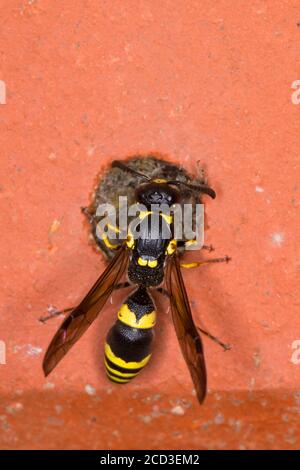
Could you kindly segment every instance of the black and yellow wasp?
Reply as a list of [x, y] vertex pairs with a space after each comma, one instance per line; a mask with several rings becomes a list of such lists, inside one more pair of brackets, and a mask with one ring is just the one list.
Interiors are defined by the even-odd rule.
[[[212, 259], [188, 264], [180, 264], [178, 242], [174, 237], [173, 218], [160, 212], [161, 223], [158, 236], [154, 238], [147, 233], [151, 224], [144, 224], [145, 230], [135, 239], [129, 231], [126, 239], [120, 244], [114, 246], [109, 240], [103, 239], [110, 249], [115, 248], [115, 255], [103, 273], [79, 305], [71, 311], [57, 331], [48, 348], [43, 361], [43, 369], [46, 377], [79, 339], [97, 317], [115, 289], [131, 286], [135, 289], [124, 302], [118, 313], [118, 319], [108, 333], [105, 345], [105, 367], [108, 378], [117, 383], [127, 383], [139, 373], [150, 359], [153, 336], [153, 330], [156, 320], [155, 304], [148, 290], [155, 289], [168, 296], [171, 306], [173, 322], [183, 355], [191, 375], [199, 402], [202, 403], [206, 395], [207, 379], [203, 348], [199, 330], [206, 334], [226, 348], [226, 346], [207, 332], [195, 326], [181, 272], [181, 267], [194, 267], [209, 262], [228, 261], [229, 257]], [[152, 204], [172, 206], [181, 202], [181, 187], [184, 186], [193, 192], [207, 194], [214, 199], [216, 193], [206, 184], [193, 185], [177, 180], [152, 179], [134, 170], [124, 163], [115, 160], [111, 166], [133, 174], [142, 179], [135, 192], [135, 200], [148, 208], [139, 217], [144, 219], [150, 217]], [[120, 282], [127, 271], [128, 282]], [[160, 287], [164, 280], [166, 288]]]

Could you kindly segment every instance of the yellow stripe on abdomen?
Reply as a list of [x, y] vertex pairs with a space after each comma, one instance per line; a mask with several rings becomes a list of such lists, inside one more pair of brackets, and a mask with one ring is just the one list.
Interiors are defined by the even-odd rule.
[[144, 367], [148, 362], [150, 360], [151, 354], [147, 356], [142, 360], [138, 362], [130, 361], [132, 362], [127, 362], [120, 358], [115, 355], [111, 349], [111, 348], [107, 342], [105, 345], [105, 354], [106, 356], [112, 363], [125, 369], [136, 369]]
[[105, 360], [105, 364], [106, 370], [108, 373], [112, 373], [123, 379], [130, 379], [134, 377], [138, 374], [138, 372], [132, 373], [128, 373], [120, 372], [119, 370], [115, 369], [108, 365], [107, 360]]
[[116, 377], [112, 375], [107, 371], [106, 372], [106, 373], [109, 379], [113, 381], [113, 382], [120, 383], [127, 383], [131, 380], [129, 379], [123, 379]]
[[[138, 374], [147, 363], [152, 355], [149, 355], [142, 360], [138, 362], [127, 362], [120, 358], [115, 355], [107, 342], [105, 345], [105, 363], [106, 373], [109, 379], [114, 382], [119, 383], [127, 383]], [[118, 370], [122, 368], [122, 371]]]

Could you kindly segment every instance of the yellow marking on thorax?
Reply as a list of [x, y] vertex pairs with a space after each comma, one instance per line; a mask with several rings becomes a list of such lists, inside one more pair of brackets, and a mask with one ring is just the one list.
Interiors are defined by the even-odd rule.
[[158, 183], [167, 183], [167, 180], [162, 178], [156, 178], [158, 179], [154, 179], [153, 182]]
[[[164, 212], [159, 212], [159, 214], [166, 222], [169, 226], [171, 224], [173, 220], [173, 216], [168, 214], [162, 213]], [[139, 216], [140, 219], [142, 220], [146, 217], [153, 214], [155, 212], [151, 211], [140, 211]]]
[[177, 247], [177, 241], [175, 239], [171, 239], [166, 249], [166, 252], [164, 252], [168, 255], [171, 255], [176, 251]]
[[153, 260], [148, 260], [148, 265], [150, 268], [154, 268], [157, 267], [158, 263], [157, 259]]
[[160, 213], [160, 214], [164, 219], [168, 225], [172, 225], [171, 224], [173, 220], [173, 216], [171, 215], [166, 214], [164, 213]]
[[154, 212], [152, 211], [141, 211], [140, 210], [139, 215], [138, 217], [142, 220], [149, 215], [150, 215]]
[[146, 329], [151, 328], [155, 325], [156, 319], [156, 314], [155, 310], [149, 313], [144, 315], [143, 315], [138, 321], [134, 312], [130, 310], [127, 304], [123, 304], [118, 313], [118, 319], [123, 323], [134, 328]]
[[108, 371], [119, 376], [121, 378], [130, 378], [135, 377], [138, 373], [139, 372], [131, 373], [124, 373], [114, 369], [108, 365], [107, 361], [105, 359], [105, 366]]
[[140, 257], [138, 259], [138, 264], [141, 266], [147, 266], [148, 262], [147, 260]]
[[108, 343], [105, 343], [105, 354], [110, 361], [115, 364], [126, 369], [136, 369], [144, 367], [149, 361], [151, 356], [151, 354], [150, 354], [140, 361], [139, 362], [135, 362], [133, 361], [127, 362], [120, 358], [115, 355], [111, 349]]
[[143, 267], [148, 266], [151, 268], [153, 268], [157, 267], [158, 263], [157, 259], [153, 260], [147, 260], [141, 257], [139, 257], [138, 260], [138, 264]]

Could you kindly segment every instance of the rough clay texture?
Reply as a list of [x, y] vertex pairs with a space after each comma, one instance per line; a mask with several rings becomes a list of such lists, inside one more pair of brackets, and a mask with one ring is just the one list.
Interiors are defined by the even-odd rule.
[[[0, 79], [6, 83], [6, 104], [0, 104], [1, 186], [1, 242], [0, 247], [1, 271], [0, 338], [6, 345], [6, 364], [0, 364], [0, 448], [12, 448], [295, 448], [299, 447], [299, 366], [294, 341], [300, 338], [298, 257], [299, 219], [295, 216], [299, 198], [299, 106], [292, 103], [292, 83], [299, 78], [299, 3], [295, 0], [258, 0], [236, 4], [235, 0], [205, 1], [156, 1], [72, 2], [13, 0], [0, 3], [1, 28], [0, 39], [1, 64]], [[77, 304], [104, 268], [103, 257], [89, 246], [88, 228], [79, 207], [89, 205], [96, 175], [113, 159], [154, 152], [184, 166], [192, 174], [199, 158], [218, 197], [214, 201], [206, 197], [208, 225], [205, 242], [214, 244], [217, 256], [232, 255], [231, 264], [207, 266], [184, 274], [195, 317], [214, 334], [233, 345], [227, 353], [204, 337], [210, 391], [207, 401], [201, 408], [193, 397], [191, 381], [177, 344], [167, 304], [160, 300], [156, 347], [150, 364], [136, 380], [122, 388], [107, 382], [102, 361], [103, 341], [123, 295], [118, 292], [99, 319], [46, 381], [41, 371], [42, 356], [61, 319], [42, 324], [37, 320], [49, 304], [61, 308]]]

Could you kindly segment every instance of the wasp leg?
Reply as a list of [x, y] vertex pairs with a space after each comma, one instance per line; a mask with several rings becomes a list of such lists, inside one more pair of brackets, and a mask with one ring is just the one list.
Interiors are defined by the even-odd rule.
[[90, 212], [88, 207], [81, 207], [81, 212], [86, 216], [89, 223], [92, 224], [94, 223], [94, 215]]
[[[207, 331], [197, 326], [197, 329], [202, 333], [208, 337], [212, 340], [219, 345], [226, 351], [231, 349], [231, 345], [229, 344], [224, 343]], [[170, 300], [170, 293], [165, 289], [161, 287], [159, 287], [155, 289], [155, 290], [163, 295], [167, 296]]]
[[201, 180], [202, 184], [205, 179], [205, 172], [202, 166], [201, 165], [200, 160], [197, 160], [196, 162], [197, 168], [198, 178]]
[[231, 345], [229, 344], [227, 344], [221, 341], [216, 337], [212, 335], [212, 334], [205, 330], [197, 326], [198, 331], [199, 331], [208, 337], [224, 349], [224, 351], [230, 350], [231, 349]]
[[[196, 240], [186, 240], [184, 243], [184, 247], [187, 251], [189, 247], [194, 245], [198, 246], [198, 241]], [[215, 250], [215, 248], [211, 244], [209, 245], [205, 245], [199, 246], [199, 249], [203, 249], [208, 251], [210, 252]]]
[[[115, 250], [119, 248], [120, 246], [120, 240], [117, 236], [117, 242], [112, 244], [111, 239], [105, 231], [102, 231], [101, 235], [99, 232], [99, 238], [105, 245], [109, 250]], [[106, 228], [107, 228], [119, 236], [121, 232], [119, 228], [116, 226], [109, 223], [107, 223]]]
[[186, 263], [182, 263], [179, 265], [183, 268], [194, 268], [210, 263], [217, 263], [224, 262], [228, 263], [231, 259], [230, 257], [226, 256], [222, 258], [217, 258], [206, 260], [201, 261], [197, 262]]
[[[109, 250], [113, 250], [117, 249], [121, 245], [111, 243], [110, 240], [105, 232], [103, 232], [101, 236], [100, 238], [99, 236], [99, 242], [100, 240], [104, 243], [105, 247], [102, 251], [104, 251], [108, 258], [109, 256], [108, 252], [105, 251], [105, 248]], [[88, 207], [81, 207], [81, 212], [85, 215], [87, 219], [89, 224], [93, 227], [93, 230], [96, 230], [97, 224], [97, 215], [93, 214], [90, 212]], [[111, 226], [113, 225], [108, 224], [108, 227], [116, 233], [118, 233], [121, 231], [116, 227]]]
[[202, 249], [206, 250], [210, 252], [215, 250], [214, 246], [211, 244], [209, 245], [203, 245], [201, 249]]
[[62, 310], [58, 310], [54, 308], [52, 309], [51, 310], [48, 316], [40, 317], [39, 320], [40, 322], [44, 323], [53, 318], [69, 312], [75, 309], [73, 308], [75, 307], [70, 307]]
[[[49, 315], [44, 317], [40, 317], [39, 320], [40, 321], [43, 323], [54, 317], [67, 313], [75, 309], [75, 307], [70, 307], [62, 310], [57, 310], [56, 308], [52, 308], [50, 311]], [[131, 286], [131, 284], [127, 281], [122, 283], [117, 284], [114, 288], [114, 290], [125, 288]]]
[[[42, 317], [38, 318], [41, 323], [45, 323], [49, 320], [58, 316], [62, 315], [71, 311], [75, 309], [75, 307], [70, 307], [62, 310], [58, 310], [54, 308], [50, 311], [49, 315]], [[131, 284], [128, 282], [118, 283], [114, 288], [114, 290], [125, 288], [130, 286]]]
[[108, 249], [115, 250], [119, 248], [120, 246], [119, 244], [115, 243], [111, 243], [109, 238], [104, 232], [101, 237], [101, 238], [105, 245]]

